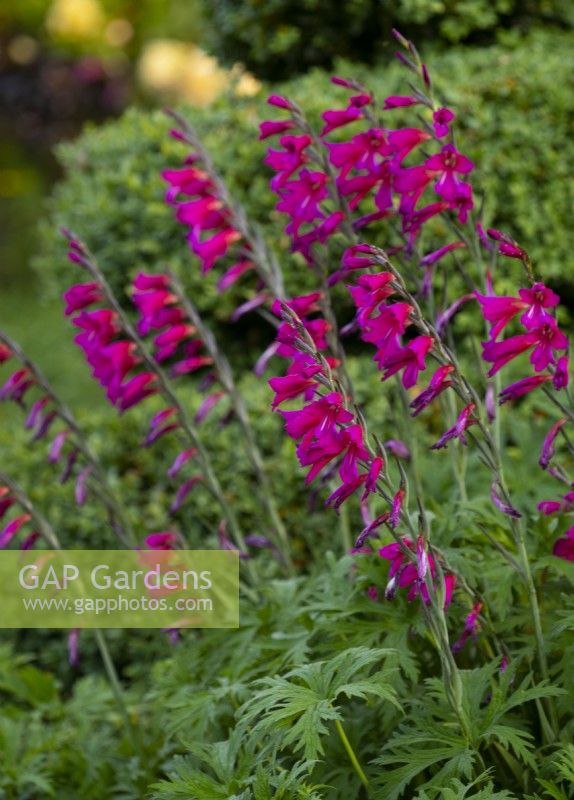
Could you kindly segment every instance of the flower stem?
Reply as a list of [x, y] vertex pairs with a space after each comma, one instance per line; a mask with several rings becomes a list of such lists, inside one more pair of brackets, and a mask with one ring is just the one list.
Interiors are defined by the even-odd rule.
[[232, 403], [242, 430], [244, 447], [258, 481], [260, 497], [275, 533], [276, 543], [290, 572], [293, 571], [288, 535], [276, 505], [270, 481], [266, 472], [262, 456], [255, 437], [245, 402], [236, 384], [230, 364], [219, 348], [212, 332], [205, 324], [198, 310], [193, 303], [186, 295], [182, 285], [178, 278], [170, 272], [170, 280], [178, 295], [179, 300], [190, 320], [197, 330], [216, 367], [219, 379]]
[[[187, 438], [196, 449], [207, 487], [214, 498], [218, 503], [228, 524], [231, 533], [240, 550], [247, 551], [245, 541], [235, 513], [225, 496], [223, 490], [214, 470], [210, 457], [202, 441], [196, 428], [164, 373], [150, 353], [146, 345], [136, 331], [115, 296], [109, 284], [98, 265], [82, 244], [81, 263], [98, 283], [103, 290], [107, 301], [118, 316], [124, 331], [135, 344], [144, 361], [157, 377], [161, 392], [170, 405], [176, 408], [178, 420]], [[251, 563], [247, 561], [247, 569], [255, 581], [255, 575]], [[77, 237], [73, 236], [74, 240], [79, 241]]]
[[369, 792], [369, 782], [358, 760], [354, 750], [344, 730], [340, 720], [336, 719], [335, 722], [335, 727], [348, 755], [353, 767], [365, 789]]

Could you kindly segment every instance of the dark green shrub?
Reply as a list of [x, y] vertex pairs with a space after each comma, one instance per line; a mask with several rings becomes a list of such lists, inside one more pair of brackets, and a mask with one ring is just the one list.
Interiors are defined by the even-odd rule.
[[[574, 23], [574, 15], [569, 4], [551, 0], [425, 0], [350, 0], [343, 2], [331, 0], [212, 0], [208, 14], [210, 23], [205, 30], [207, 46], [225, 63], [242, 62], [260, 77], [269, 80], [283, 79], [315, 66], [330, 67], [337, 58], [350, 58], [354, 61], [370, 63], [382, 57], [382, 43], [388, 41], [391, 28], [397, 27], [420, 43], [444, 40], [450, 43], [494, 35], [500, 29], [516, 28], [524, 32], [533, 22], [548, 21], [565, 25]], [[388, 57], [392, 50], [388, 45], [384, 45]]]

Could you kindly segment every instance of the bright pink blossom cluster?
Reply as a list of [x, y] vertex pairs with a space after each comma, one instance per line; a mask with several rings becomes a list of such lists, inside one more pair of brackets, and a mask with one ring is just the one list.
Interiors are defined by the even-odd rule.
[[[544, 373], [523, 378], [503, 390], [500, 397], [502, 403], [522, 396], [550, 380], [558, 391], [568, 384], [568, 338], [558, 327], [556, 320], [551, 312], [560, 302], [559, 296], [542, 283], [535, 283], [529, 288], [519, 289], [518, 297], [512, 296], [483, 295], [477, 292], [476, 297], [481, 306], [483, 316], [490, 326], [490, 337], [483, 345], [483, 359], [491, 365], [488, 375], [493, 376], [508, 363], [524, 353], [530, 352], [530, 361], [537, 373]], [[524, 332], [502, 339], [498, 338], [508, 324], [518, 316]]]
[[[284, 319], [279, 328], [277, 338], [278, 345], [277, 354], [290, 360], [286, 375], [268, 380], [274, 392], [273, 408], [276, 409], [286, 401], [302, 396], [305, 403], [301, 410], [281, 411], [285, 421], [286, 433], [297, 442], [297, 456], [302, 466], [310, 468], [305, 481], [310, 482], [320, 475], [332, 477], [338, 472], [341, 483], [325, 502], [337, 508], [361, 487], [364, 497], [376, 490], [376, 482], [384, 465], [382, 457], [372, 457], [365, 444], [362, 429], [346, 406], [346, 399], [339, 391], [321, 393], [321, 387], [329, 383], [323, 367], [314, 356], [302, 352], [298, 344], [302, 340], [293, 320]], [[329, 326], [321, 317], [310, 318], [318, 311], [319, 292], [290, 299], [285, 305], [294, 312], [312, 341], [316, 352], [327, 350], [326, 334]], [[327, 354], [324, 359], [331, 368], [336, 368], [337, 361]], [[277, 302], [273, 307], [277, 314], [281, 312], [281, 305]]]
[[[117, 313], [105, 307], [87, 310], [90, 306], [104, 304], [104, 299], [96, 284], [78, 284], [66, 293], [66, 315], [76, 314], [72, 322], [83, 331], [74, 338], [83, 350], [94, 376], [103, 386], [110, 401], [121, 413], [160, 391], [157, 371], [145, 361], [136, 344], [123, 330]], [[169, 275], [161, 273], [155, 274], [139, 273], [133, 280], [132, 300], [138, 311], [137, 332], [141, 338], [152, 336], [152, 353], [155, 362], [162, 367], [169, 366], [170, 374], [176, 377], [190, 374], [213, 364], [212, 358], [204, 352], [204, 347], [171, 285]], [[177, 407], [167, 405], [153, 415], [143, 444], [148, 447], [167, 434], [182, 428]], [[202, 481], [202, 476], [197, 474], [185, 479], [178, 488], [170, 510], [172, 514], [178, 511], [193, 488]], [[223, 390], [208, 392], [195, 415], [195, 423], [199, 425], [226, 394]], [[188, 447], [179, 453], [166, 473], [174, 480], [185, 464], [197, 455], [196, 447]], [[203, 383], [209, 389], [218, 378], [211, 371]], [[77, 261], [74, 248], [71, 259]]]
[[[87, 309], [104, 301], [100, 293], [94, 293], [94, 284], [76, 284], [65, 295], [66, 304], [65, 314], [72, 317], [72, 324], [81, 330], [73, 339], [80, 346], [91, 369], [93, 377], [102, 385], [110, 402], [122, 412], [129, 409], [157, 391], [156, 376], [152, 371], [141, 369], [142, 359], [136, 352], [136, 345], [128, 338], [123, 335], [116, 312], [108, 308]], [[75, 255], [72, 249], [71, 257]]]
[[[410, 253], [423, 225], [439, 213], [455, 211], [460, 222], [465, 223], [473, 206], [472, 187], [464, 179], [474, 168], [472, 162], [458, 151], [452, 143], [443, 144], [438, 141], [449, 134], [449, 125], [455, 116], [449, 109], [441, 108], [433, 113], [434, 132], [441, 149], [417, 165], [407, 165], [406, 160], [420, 145], [433, 139], [431, 134], [418, 127], [397, 128], [380, 127], [376, 122], [377, 109], [372, 95], [363, 92], [350, 97], [347, 109], [325, 111], [322, 116], [325, 123], [319, 138], [313, 138], [289, 99], [275, 95], [269, 97], [269, 103], [288, 112], [291, 119], [262, 122], [260, 139], [279, 135], [279, 148], [269, 148], [265, 162], [276, 174], [270, 185], [280, 198], [276, 208], [290, 218], [285, 231], [291, 236], [294, 250], [302, 253], [311, 262], [311, 246], [316, 243], [323, 244], [341, 228], [346, 217], [355, 231], [386, 217], [399, 215], [405, 242], [395, 247]], [[346, 141], [329, 142], [326, 138], [334, 131], [358, 122], [371, 125]], [[388, 97], [384, 103], [384, 111], [419, 103], [416, 97]], [[334, 83], [353, 89], [356, 85], [336, 77]], [[436, 258], [463, 244], [458, 242], [448, 246]], [[434, 196], [428, 197], [427, 190], [432, 187]]]
[[177, 220], [188, 228], [187, 240], [192, 251], [199, 259], [202, 273], [206, 273], [225, 260], [231, 253], [235, 253], [236, 257], [219, 280], [217, 288], [221, 292], [233, 285], [243, 274], [253, 269], [254, 265], [249, 253], [249, 248], [234, 224], [231, 212], [220, 199], [217, 187], [212, 178], [199, 164], [199, 154], [193, 153], [187, 157], [184, 168], [165, 170], [161, 175], [169, 185], [166, 197], [168, 202], [175, 207]]
[[[390, 599], [395, 595], [397, 588], [408, 588], [407, 600], [412, 601], [419, 595], [426, 604], [431, 603], [426, 580], [428, 573], [434, 585], [437, 573], [436, 562], [434, 556], [426, 550], [423, 537], [419, 537], [416, 546], [410, 538], [404, 536], [400, 542], [394, 542], [383, 547], [378, 551], [381, 557], [390, 561], [389, 581], [385, 590], [385, 598]], [[448, 607], [452, 599], [453, 592], [456, 585], [456, 576], [447, 573], [444, 577], [444, 608]], [[409, 551], [416, 554], [416, 561], [407, 557]]]
[[[383, 381], [397, 373], [402, 373], [402, 381], [405, 388], [410, 388], [416, 384], [420, 372], [426, 370], [426, 358], [433, 345], [432, 337], [425, 335], [416, 336], [403, 345], [399, 341], [413, 323], [412, 318], [413, 306], [404, 302], [385, 303], [386, 299], [396, 294], [392, 284], [394, 277], [389, 271], [361, 275], [349, 289], [357, 309], [356, 318], [362, 333], [362, 339], [377, 347], [374, 359], [378, 366], [383, 372]], [[352, 264], [358, 253], [368, 252], [368, 246], [358, 245], [347, 250], [343, 258], [343, 267]], [[367, 259], [358, 256], [362, 269]], [[442, 388], [446, 388], [445, 381]]]

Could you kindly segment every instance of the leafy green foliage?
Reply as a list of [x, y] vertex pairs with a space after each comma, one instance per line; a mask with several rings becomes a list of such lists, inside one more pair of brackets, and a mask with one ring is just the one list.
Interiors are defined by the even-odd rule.
[[395, 692], [387, 685], [385, 671], [380, 671], [373, 675], [357, 680], [351, 680], [359, 673], [387, 655], [387, 651], [362, 648], [352, 648], [336, 656], [329, 661], [315, 662], [296, 669], [279, 678], [265, 678], [260, 681], [257, 702], [249, 701], [243, 708], [243, 725], [253, 725], [254, 736], [273, 734], [276, 746], [302, 752], [306, 761], [313, 761], [325, 753], [320, 739], [328, 733], [327, 722], [343, 719], [335, 702], [341, 697], [364, 699], [371, 696], [397, 704]]
[[392, 3], [387, 0], [355, 0], [341, 4], [333, 0], [268, 0], [263, 4], [257, 0], [215, 0], [209, 6], [209, 18], [212, 24], [206, 28], [206, 44], [219, 58], [230, 65], [238, 61], [244, 63], [259, 76], [268, 80], [283, 79], [314, 66], [330, 67], [335, 59], [341, 56], [368, 63], [381, 55], [381, 45], [393, 26], [420, 42], [435, 42], [441, 39], [451, 43], [486, 34], [491, 36], [501, 27], [523, 29], [541, 20], [570, 24], [574, 23], [574, 18], [567, 4], [561, 4], [555, 0], [522, 3], [516, 0], [402, 0]]

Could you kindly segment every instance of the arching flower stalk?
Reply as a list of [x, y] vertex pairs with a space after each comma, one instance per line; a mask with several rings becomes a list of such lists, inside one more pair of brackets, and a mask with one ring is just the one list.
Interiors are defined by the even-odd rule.
[[[47, 458], [50, 464], [63, 464], [59, 482], [64, 483], [75, 475], [75, 493], [77, 504], [82, 505], [90, 491], [94, 493], [108, 510], [111, 526], [124, 546], [131, 546], [136, 543], [133, 531], [110, 485], [100, 461], [89, 445], [81, 428], [71, 411], [58, 395], [36, 363], [26, 355], [20, 345], [0, 330], [0, 345], [3, 349], [2, 362], [13, 360], [19, 363], [18, 370], [9, 378], [0, 391], [0, 396], [13, 401], [27, 411], [25, 427], [32, 432], [32, 442], [52, 436]], [[19, 381], [13, 377], [23, 371], [24, 375]], [[28, 396], [31, 391], [35, 394], [32, 401]], [[54, 433], [53, 427], [60, 428]]]
[[240, 426], [242, 434], [241, 442], [249, 459], [256, 478], [259, 497], [274, 533], [275, 543], [283, 560], [290, 564], [289, 542], [286, 530], [277, 508], [271, 486], [243, 397], [236, 385], [231, 365], [219, 347], [213, 334], [202, 318], [197, 308], [186, 294], [181, 284], [175, 275], [168, 273], [169, 285], [175, 296], [177, 304], [182, 308], [198, 335], [212, 362], [217, 379], [229, 399], [231, 407]]
[[[401, 364], [407, 363], [407, 353], [399, 358], [396, 354], [396, 335], [404, 332], [404, 320], [418, 330], [419, 336], [412, 341], [428, 338], [432, 342], [428, 353], [440, 364], [427, 389], [414, 401], [416, 414], [425, 401], [434, 399], [436, 388], [452, 388], [463, 402], [464, 406], [454, 427], [446, 431], [438, 442], [434, 445], [435, 449], [445, 446], [452, 438], [458, 438], [464, 445], [467, 437], [478, 446], [482, 460], [492, 474], [491, 495], [493, 503], [508, 519], [517, 550], [521, 567], [520, 574], [526, 585], [534, 623], [538, 647], [538, 659], [542, 676], [549, 676], [538, 599], [525, 542], [523, 525], [521, 521], [522, 514], [515, 508], [505, 481], [502, 458], [498, 444], [488, 424], [488, 414], [483, 402], [463, 373], [454, 354], [444, 342], [434, 326], [425, 319], [416, 299], [409, 291], [400, 273], [392, 264], [384, 251], [372, 246], [371, 251], [372, 261], [371, 266], [383, 266], [393, 277], [392, 285], [398, 298], [408, 304], [408, 316], [402, 316], [401, 326], [379, 342], [384, 351], [381, 357], [382, 368], [388, 367], [389, 352], [392, 366], [397, 361]], [[550, 339], [547, 356], [537, 364], [542, 368], [548, 367], [553, 355], [554, 339]], [[526, 303], [524, 317], [531, 320], [533, 306]], [[472, 424], [481, 435], [477, 437], [468, 429]], [[368, 333], [374, 327], [368, 320], [365, 324]], [[556, 718], [553, 706], [549, 703], [551, 717]], [[405, 368], [403, 380], [411, 381]], [[543, 346], [538, 339], [529, 345]], [[557, 328], [549, 324], [553, 337]], [[508, 561], [515, 568], [514, 558]], [[384, 309], [379, 315], [385, 320]], [[560, 338], [560, 348], [564, 344]], [[389, 376], [385, 372], [383, 379]]]
[[[70, 259], [86, 269], [101, 291], [102, 300], [108, 307], [89, 312], [82, 310], [75, 323], [87, 335], [78, 342], [85, 349], [95, 375], [104, 384], [109, 399], [120, 411], [124, 411], [153, 394], [159, 394], [168, 406], [152, 422], [152, 428], [163, 423], [172, 414], [183, 446], [182, 453], [194, 458], [200, 469], [204, 485], [218, 504], [236, 545], [242, 552], [246, 550], [244, 537], [233, 509], [226, 498], [196, 424], [188, 415], [164, 371], [160, 366], [118, 302], [96, 262], [79, 240], [68, 232], [64, 232], [70, 243]], [[166, 292], [152, 280], [151, 292]], [[188, 481], [183, 491], [184, 496], [191, 490], [192, 486]], [[253, 574], [252, 564], [248, 562], [248, 571]], [[176, 510], [184, 498], [180, 494], [178, 503]], [[161, 312], [163, 306], [160, 302], [157, 310]], [[150, 314], [156, 311], [151, 305]]]

